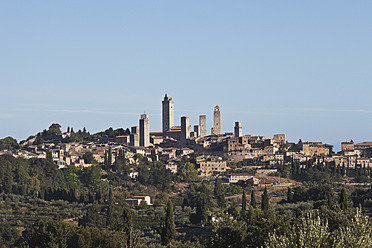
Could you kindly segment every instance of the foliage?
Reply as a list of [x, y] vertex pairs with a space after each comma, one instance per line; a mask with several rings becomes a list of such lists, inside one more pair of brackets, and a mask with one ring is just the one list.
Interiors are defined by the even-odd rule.
[[262, 197], [261, 205], [261, 209], [264, 211], [268, 211], [270, 206], [269, 203], [269, 199], [268, 195], [267, 188], [265, 187]]
[[181, 181], [182, 182], [192, 182], [197, 181], [198, 177], [198, 172], [195, 168], [195, 166], [194, 164], [190, 162], [185, 162], [187, 163], [181, 163], [181, 164], [177, 169], [177, 179]]
[[176, 235], [174, 219], [173, 206], [172, 202], [168, 200], [167, 207], [165, 220], [164, 222], [161, 226], [161, 227], [157, 229], [161, 237], [161, 241], [162, 245], [167, 245], [174, 239]]
[[214, 190], [214, 195], [217, 200], [217, 204], [219, 208], [225, 208], [227, 203], [225, 197], [225, 193], [222, 188], [221, 180], [219, 179], [217, 179], [215, 183]]
[[170, 186], [170, 183], [172, 179], [172, 175], [170, 170], [165, 168], [165, 166], [161, 163], [163, 162], [148, 162], [146, 163], [141, 163], [139, 167], [138, 168], [138, 180], [141, 184], [146, 185], [150, 185], [154, 186], [159, 190], [164, 191], [169, 190]]
[[1, 139], [0, 140], [0, 150], [6, 150], [11, 151], [19, 148], [19, 146], [17, 140], [9, 136], [10, 137], [8, 137]]
[[350, 223], [343, 225], [333, 232], [328, 225], [328, 219], [322, 219], [319, 215], [315, 215], [309, 212], [304, 216], [300, 218], [296, 225], [295, 225], [286, 233], [282, 233], [280, 234], [275, 231], [269, 234], [266, 242], [265, 243], [265, 247], [312, 247], [332, 247], [336, 248], [347, 247], [363, 247], [367, 248], [372, 246], [372, 226], [368, 217], [362, 215], [361, 210], [358, 208]]

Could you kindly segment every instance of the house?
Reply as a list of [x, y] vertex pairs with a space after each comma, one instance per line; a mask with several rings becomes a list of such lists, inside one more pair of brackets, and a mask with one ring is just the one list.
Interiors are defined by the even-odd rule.
[[140, 205], [141, 201], [145, 201], [147, 204], [148, 205], [152, 205], [151, 202], [151, 197], [149, 196], [134, 196], [131, 198], [129, 198], [125, 200], [129, 206], [137, 208]]

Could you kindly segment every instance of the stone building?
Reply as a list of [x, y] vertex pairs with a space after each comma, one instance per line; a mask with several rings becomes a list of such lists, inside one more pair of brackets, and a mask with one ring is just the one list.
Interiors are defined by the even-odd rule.
[[237, 121], [238, 122], [235, 122], [234, 132], [234, 136], [238, 138], [242, 136], [242, 127], [241, 122]]
[[213, 118], [213, 127], [211, 131], [212, 136], [213, 135], [217, 135], [221, 134], [221, 119], [220, 108], [217, 104], [214, 109]]
[[162, 102], [162, 127], [163, 135], [166, 136], [166, 132], [171, 130], [171, 129], [174, 125], [174, 103], [171, 97], [168, 97], [166, 93], [164, 99]]
[[199, 137], [205, 137], [207, 135], [206, 130], [206, 115], [200, 115], [199, 118], [199, 128], [200, 130]]
[[148, 147], [150, 144], [150, 140], [149, 123], [149, 119], [147, 114], [142, 114], [139, 121], [139, 145], [144, 147]]
[[213, 175], [214, 172], [217, 173], [225, 172], [227, 169], [226, 161], [223, 161], [222, 157], [214, 156], [201, 156], [197, 157], [196, 162], [199, 166], [198, 171], [200, 171], [202, 176], [209, 176]]
[[189, 117], [185, 116], [184, 116], [182, 117], [181, 118], [181, 140], [182, 144], [185, 144], [187, 139], [191, 138], [190, 137], [190, 135], [191, 127], [189, 121]]
[[133, 126], [132, 128], [131, 126], [130, 142], [130, 146], [139, 146], [139, 127], [137, 126]]

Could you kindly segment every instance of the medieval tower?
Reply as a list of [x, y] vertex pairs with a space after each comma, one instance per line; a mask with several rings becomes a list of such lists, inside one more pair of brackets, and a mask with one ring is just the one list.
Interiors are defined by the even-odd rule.
[[147, 114], [142, 114], [139, 121], [139, 145], [144, 147], [148, 147], [150, 145], [150, 141], [149, 124], [149, 119]]
[[211, 131], [212, 136], [213, 135], [217, 135], [221, 134], [221, 119], [220, 108], [217, 104], [214, 109], [213, 118], [213, 127]]
[[168, 97], [166, 93], [164, 99], [162, 102], [162, 128], [163, 136], [166, 136], [166, 132], [170, 130], [174, 125], [174, 103], [171, 97]]

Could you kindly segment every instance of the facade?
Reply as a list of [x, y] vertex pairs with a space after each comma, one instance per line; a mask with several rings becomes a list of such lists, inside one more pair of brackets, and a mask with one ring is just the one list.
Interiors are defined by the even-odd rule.
[[148, 205], [152, 205], [151, 202], [151, 197], [149, 196], [135, 196], [131, 198], [125, 200], [128, 204], [129, 206], [137, 208], [135, 207], [138, 207], [140, 205], [141, 201], [145, 201], [147, 204]]
[[212, 135], [217, 135], [221, 134], [221, 119], [220, 108], [217, 104], [214, 109], [213, 120], [213, 124], [214, 124], [212, 129], [211, 132]]
[[321, 142], [304, 142], [300, 144], [300, 148], [302, 153], [308, 156], [320, 155], [324, 155], [326, 156], [332, 153], [333, 146], [332, 145], [324, 144]]
[[134, 146], [135, 147], [139, 146], [139, 134], [133, 133], [131, 134], [130, 135], [130, 146]]
[[199, 171], [200, 171], [202, 176], [209, 176], [213, 175], [214, 172], [218, 173], [223, 172], [225, 172], [227, 169], [226, 161], [223, 161], [222, 157], [210, 156], [205, 157], [197, 158], [197, 163], [199, 166], [198, 172]]
[[162, 102], [162, 127], [163, 135], [166, 136], [166, 132], [171, 130], [171, 129], [174, 125], [174, 103], [171, 97], [168, 97], [166, 93], [164, 99]]
[[235, 122], [234, 132], [234, 136], [238, 138], [242, 136], [242, 127], [241, 122]]
[[207, 135], [206, 130], [206, 115], [200, 115], [199, 118], [199, 126], [200, 130], [199, 137], [205, 137]]
[[274, 143], [279, 144], [281, 145], [286, 143], [286, 135], [284, 134], [275, 134], [273, 137]]
[[132, 126], [131, 129], [131, 133], [134, 134], [139, 134], [139, 126]]
[[342, 151], [350, 151], [354, 150], [354, 142], [352, 141], [348, 142], [342, 142], [341, 145]]
[[198, 125], [194, 125], [194, 130], [195, 136], [193, 137], [199, 137], [200, 135], [200, 126]]
[[240, 181], [246, 181], [250, 179], [253, 179], [253, 183], [254, 185], [258, 185], [259, 183], [259, 179], [253, 177], [252, 175], [244, 173], [234, 173], [229, 176], [229, 183], [236, 183]]
[[148, 147], [150, 144], [150, 140], [149, 123], [149, 119], [147, 114], [142, 114], [139, 121], [140, 133], [139, 134], [139, 145], [141, 146]]

